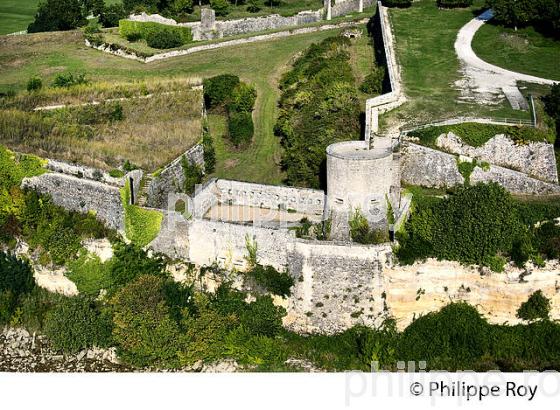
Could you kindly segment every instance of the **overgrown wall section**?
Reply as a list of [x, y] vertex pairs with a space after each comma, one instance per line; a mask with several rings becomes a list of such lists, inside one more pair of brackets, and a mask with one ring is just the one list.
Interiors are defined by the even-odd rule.
[[53, 203], [68, 210], [83, 213], [91, 212], [95, 213], [97, 219], [104, 223], [109, 227], [117, 230], [124, 231], [124, 212], [119, 187], [99, 182], [58, 173], [48, 173], [38, 176], [24, 179], [22, 183], [22, 187], [32, 189], [42, 194], [47, 194], [52, 197]]
[[[457, 165], [457, 156], [408, 142], [404, 142], [402, 150], [401, 173], [401, 178], [404, 183], [436, 188], [445, 188], [464, 184], [464, 178], [459, 172]], [[560, 194], [560, 186], [530, 177], [523, 173], [491, 164], [486, 170], [476, 167], [470, 176], [470, 184], [496, 182], [512, 193], [526, 195], [541, 195]]]
[[167, 209], [168, 205], [168, 195], [174, 193], [183, 191], [183, 186], [185, 179], [182, 164], [182, 159], [185, 155], [190, 164], [195, 164], [204, 170], [204, 150], [202, 144], [197, 144], [191, 148], [164, 168], [151, 182], [148, 188], [148, 197], [147, 206], [159, 209]]
[[436, 145], [444, 151], [452, 153], [466, 156], [488, 162], [492, 164], [516, 170], [547, 182], [558, 183], [558, 176], [554, 148], [553, 144], [542, 142], [532, 142], [520, 144], [516, 144], [512, 139], [502, 134], [495, 136], [479, 147], [474, 147], [464, 143], [460, 137], [451, 132], [440, 135], [436, 140]]

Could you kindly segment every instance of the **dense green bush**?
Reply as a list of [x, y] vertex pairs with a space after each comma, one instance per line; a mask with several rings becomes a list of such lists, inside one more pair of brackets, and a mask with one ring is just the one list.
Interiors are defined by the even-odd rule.
[[242, 326], [253, 335], [273, 337], [282, 331], [282, 318], [286, 313], [285, 309], [274, 305], [270, 296], [266, 295], [267, 296], [258, 296], [255, 301], [246, 305], [245, 309], [240, 318]]
[[182, 45], [183, 41], [179, 33], [171, 29], [160, 29], [162, 30], [153, 31], [149, 32], [146, 36], [146, 41], [148, 46], [153, 48], [162, 49], [166, 49], [178, 47]]
[[166, 269], [167, 263], [163, 257], [156, 255], [152, 257], [148, 257], [147, 252], [140, 247], [132, 244], [128, 245], [119, 243], [114, 246], [114, 257], [112, 262], [110, 274], [113, 290], [133, 281], [140, 276], [147, 275], [162, 277], [167, 277]]
[[71, 30], [83, 25], [87, 22], [81, 6], [80, 0], [45, 0], [44, 2], [40, 2], [33, 22], [28, 26], [27, 31], [31, 33], [62, 30]]
[[185, 180], [183, 186], [183, 192], [184, 192], [190, 195], [195, 192], [196, 185], [201, 183], [203, 175], [201, 168], [196, 164], [189, 161], [185, 155], [181, 159], [181, 164]]
[[232, 112], [228, 114], [228, 134], [231, 141], [237, 147], [248, 144], [252, 141], [254, 130], [253, 120], [251, 112]]
[[499, 252], [510, 253], [516, 240], [521, 237], [525, 229], [519, 219], [516, 206], [509, 193], [496, 183], [459, 188], [456, 193], [441, 201], [417, 208], [405, 225], [405, 232], [397, 234], [401, 245], [397, 253], [403, 262], [409, 263], [418, 258], [433, 257], [473, 264], [485, 264]]
[[47, 314], [45, 319], [44, 328], [45, 333], [49, 338], [55, 348], [71, 353], [94, 346], [105, 347], [109, 346], [111, 342], [111, 335], [112, 323], [110, 315], [101, 311], [94, 301], [82, 296], [65, 298], [55, 305]]
[[251, 85], [241, 82], [235, 86], [232, 92], [230, 100], [227, 107], [230, 112], [252, 112], [256, 99], [257, 94], [255, 88]]
[[336, 142], [360, 138], [360, 115], [361, 109], [352, 68], [349, 63], [349, 50], [351, 43], [349, 39], [340, 36], [328, 38], [308, 48], [304, 54], [295, 61], [291, 70], [282, 76], [280, 83], [282, 94], [279, 104], [280, 112], [275, 127], [275, 134], [279, 136], [284, 149], [282, 160], [282, 164], [286, 171], [288, 184], [316, 188], [321, 188], [321, 180], [326, 160], [326, 146]]
[[240, 83], [239, 77], [228, 74], [224, 74], [203, 80], [205, 106], [209, 109], [220, 107], [224, 108], [229, 102], [234, 90]]
[[534, 242], [533, 240], [535, 246], [538, 251], [549, 259], [560, 259], [560, 226], [554, 221], [548, 221], [543, 223], [535, 229]]
[[86, 77], [84, 72], [76, 75], [72, 73], [59, 73], [55, 78], [52, 84], [53, 87], [66, 87], [66, 88], [77, 85], [81, 85], [88, 84], [89, 82]]
[[384, 67], [380, 67], [376, 66], [373, 71], [366, 76], [363, 82], [360, 87], [360, 90], [365, 93], [371, 95], [377, 95], [382, 94], [383, 82], [385, 75], [385, 71]]
[[462, 8], [471, 6], [473, 4], [473, 0], [437, 0], [437, 6], [443, 8]]
[[111, 303], [113, 310], [113, 337], [117, 345], [120, 357], [127, 363], [137, 366], [175, 367], [179, 365], [178, 353], [184, 348], [179, 326], [171, 316], [169, 308], [166, 302], [164, 287], [165, 282], [163, 278], [151, 275], [141, 276], [118, 291], [112, 299]]
[[250, 278], [259, 286], [265, 290], [273, 294], [285, 297], [290, 296], [291, 292], [291, 288], [294, 284], [292, 276], [286, 271], [280, 272], [271, 266], [263, 266], [258, 264], [245, 274]]
[[40, 90], [42, 87], [42, 81], [40, 77], [34, 76], [29, 79], [27, 83], [26, 88], [28, 92], [32, 92]]
[[401, 360], [408, 361], [426, 360], [429, 369], [447, 369], [452, 370], [468, 368], [470, 364], [480, 359], [484, 354], [490, 350], [492, 342], [488, 323], [482, 318], [475, 308], [464, 303], [453, 303], [443, 308], [438, 312], [430, 313], [417, 319], [405, 329], [399, 340], [397, 357]]
[[550, 300], [543, 294], [540, 289], [532, 294], [526, 302], [522, 303], [517, 312], [517, 316], [521, 319], [531, 321], [539, 319], [548, 319], [550, 314], [551, 304]]
[[155, 48], [164, 48], [177, 47], [192, 41], [192, 35], [190, 27], [176, 26], [172, 26], [151, 22], [141, 22], [122, 19], [119, 22], [119, 33], [122, 37], [127, 39], [131, 36], [145, 39], [149, 45]]
[[495, 21], [508, 26], [521, 27], [528, 25], [532, 25], [540, 31], [556, 37], [560, 37], [560, 3], [555, 0], [542, 0], [538, 1], [532, 0], [486, 0], [487, 6], [491, 8], [494, 12], [494, 17]]
[[28, 262], [23, 260], [19, 259], [14, 255], [0, 251], [0, 292], [10, 291], [13, 296], [17, 298], [21, 295], [30, 292], [34, 289], [35, 285], [32, 268]]

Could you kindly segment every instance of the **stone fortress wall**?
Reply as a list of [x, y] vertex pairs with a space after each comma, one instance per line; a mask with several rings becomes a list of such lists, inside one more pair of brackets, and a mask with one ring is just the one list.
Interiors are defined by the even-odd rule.
[[50, 195], [54, 204], [63, 207], [68, 210], [83, 213], [92, 212], [96, 218], [111, 228], [124, 233], [124, 210], [120, 191], [125, 185], [125, 181], [132, 182], [133, 192], [138, 192], [140, 182], [142, 178], [143, 172], [139, 170], [132, 171], [121, 178], [113, 178], [103, 171], [88, 167], [52, 160], [48, 160], [47, 166], [48, 172], [39, 176], [24, 179], [21, 187], [35, 190], [40, 193]]
[[178, 23], [172, 19], [166, 18], [156, 14], [150, 14], [143, 13], [129, 16], [130, 21], [153, 22], [169, 25], [190, 27], [194, 41], [201, 41], [259, 32], [268, 31], [300, 26], [334, 18], [355, 12], [362, 12], [364, 8], [372, 6], [376, 0], [339, 0], [332, 6], [330, 1], [326, 1], [322, 9], [302, 11], [292, 16], [282, 16], [278, 14], [231, 20], [216, 20], [215, 11], [209, 8], [202, 8], [201, 13], [201, 22]]
[[[294, 232], [284, 226], [256, 226], [252, 224], [209, 220], [204, 216], [216, 204], [233, 203], [247, 207], [276, 209], [283, 208], [316, 214], [328, 207], [324, 192], [286, 187], [278, 187], [223, 180], [211, 180], [199, 188], [189, 203], [189, 208], [184, 215], [165, 208], [161, 232], [149, 247], [173, 258], [188, 261], [201, 266], [216, 263], [224, 267], [242, 270], [247, 267], [248, 243], [257, 246], [257, 262], [288, 270], [295, 280], [292, 297], [286, 301], [288, 312], [285, 325], [301, 332], [337, 332], [357, 324], [376, 325], [387, 315], [396, 316], [399, 325], [407, 323], [417, 314], [434, 310], [451, 300], [467, 300], [475, 304], [494, 321], [514, 320], [512, 310], [534, 290], [541, 289], [554, 301], [553, 317], [558, 317], [559, 266], [550, 264], [544, 269], [531, 271], [530, 285], [526, 284], [522, 274], [511, 273], [484, 275], [448, 262], [429, 262], [408, 267], [394, 266], [391, 243], [368, 246], [342, 241], [319, 241], [296, 238]], [[60, 173], [51, 173], [24, 181], [25, 185], [50, 194], [58, 204], [72, 210], [93, 211], [108, 224], [122, 230], [124, 222], [119, 190], [124, 180], [115, 185]], [[395, 171], [385, 179], [391, 182], [388, 193], [400, 177], [405, 181], [412, 179], [421, 185], [433, 181], [463, 183], [463, 178], [456, 169], [456, 156], [405, 141], [401, 153], [396, 152], [391, 144], [392, 162], [385, 168]], [[405, 99], [400, 89], [399, 71], [393, 50], [392, 35], [385, 7], [379, 7], [379, 15], [392, 91], [366, 103], [366, 144], [377, 129], [377, 114], [401, 103]], [[176, 161], [159, 174], [167, 180], [159, 192], [174, 190], [174, 180], [182, 170]], [[519, 185], [532, 193], [546, 193], [557, 185], [534, 179]], [[486, 174], [509, 175], [518, 171], [492, 166]], [[336, 193], [336, 186], [347, 183], [353, 173], [339, 174], [331, 193]], [[376, 193], [385, 196], [386, 190], [386, 186], [376, 188]], [[480, 170], [476, 169], [471, 176], [471, 181], [477, 181]], [[402, 206], [394, 209], [401, 211], [401, 223], [407, 216]], [[191, 160], [196, 162], [202, 155], [196, 150]], [[133, 178], [133, 185], [137, 191], [138, 176], [126, 175]], [[172, 199], [190, 199], [172, 192]], [[394, 165], [402, 160], [402, 171]], [[294, 196], [305, 199], [291, 201]], [[322, 216], [328, 219], [328, 211]]]

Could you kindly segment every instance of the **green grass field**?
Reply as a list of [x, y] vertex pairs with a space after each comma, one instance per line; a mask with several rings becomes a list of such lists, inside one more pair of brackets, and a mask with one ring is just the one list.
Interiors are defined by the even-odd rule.
[[489, 106], [459, 102], [458, 98], [460, 94], [453, 83], [461, 78], [459, 71], [460, 67], [454, 48], [454, 44], [458, 32], [463, 25], [473, 18], [473, 12], [483, 5], [483, 0], [476, 0], [471, 8], [446, 10], [436, 8], [434, 0], [419, 0], [407, 9], [390, 9], [390, 17], [395, 31], [397, 57], [400, 63], [405, 92], [409, 100], [406, 104], [381, 119], [384, 125], [396, 123], [419, 124], [435, 120], [463, 115], [474, 116], [489, 116], [505, 118], [529, 118], [528, 113], [511, 109], [507, 102], [496, 106]]
[[40, 0], [2, 0], [0, 3], [0, 35], [7, 34], [27, 29], [27, 27], [33, 20], [38, 4]]
[[[37, 6], [40, 0], [0, 0], [0, 35], [26, 30], [28, 25], [33, 21], [37, 8]], [[121, 0], [106, 0], [107, 5], [108, 4], [119, 2]]]
[[476, 54], [487, 62], [510, 70], [555, 80], [560, 80], [560, 41], [544, 36], [530, 27], [517, 30], [490, 24], [486, 24], [479, 29], [474, 38], [472, 46]]

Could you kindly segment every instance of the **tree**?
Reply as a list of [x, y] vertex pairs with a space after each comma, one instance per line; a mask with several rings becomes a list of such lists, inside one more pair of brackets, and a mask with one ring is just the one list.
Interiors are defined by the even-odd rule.
[[143, 9], [152, 12], [158, 12], [158, 6], [159, 0], [123, 0], [122, 2], [123, 6], [127, 13], [130, 13], [136, 10]]
[[521, 319], [531, 321], [539, 319], [548, 319], [551, 307], [550, 299], [546, 298], [540, 289], [531, 295], [526, 302], [522, 303], [517, 312], [517, 316]]
[[210, 5], [212, 9], [214, 9], [215, 12], [217, 16], [226, 16], [229, 12], [230, 3], [226, 0], [210, 0]]
[[39, 3], [35, 19], [28, 27], [27, 31], [31, 33], [48, 31], [67, 30], [72, 30], [87, 23], [82, 6], [79, 0], [46, 0], [45, 2]]
[[125, 18], [127, 14], [122, 4], [123, 3], [116, 3], [105, 6], [99, 15], [99, 21], [105, 28], [111, 27], [115, 27], [119, 25], [119, 20]]
[[184, 178], [185, 178], [182, 191], [190, 195], [194, 193], [197, 183], [198, 185], [202, 181], [203, 173], [200, 167], [196, 163], [192, 163], [188, 160], [186, 156], [181, 157], [181, 164], [183, 171]]
[[215, 149], [213, 144], [213, 140], [209, 132], [207, 124], [204, 124], [203, 137], [202, 142], [204, 153], [204, 160], [205, 170], [206, 174], [210, 174], [215, 171], [216, 159]]
[[29, 263], [23, 260], [19, 259], [14, 255], [0, 251], [0, 292], [8, 291], [12, 293], [16, 298], [23, 294], [31, 292], [35, 288], [35, 283], [33, 275], [33, 271]]
[[136, 245], [119, 244], [115, 246], [114, 258], [111, 267], [111, 277], [113, 290], [128, 283], [143, 275], [150, 275], [164, 277], [167, 275], [165, 271], [167, 263], [161, 256], [157, 255], [150, 258], [144, 250]]

